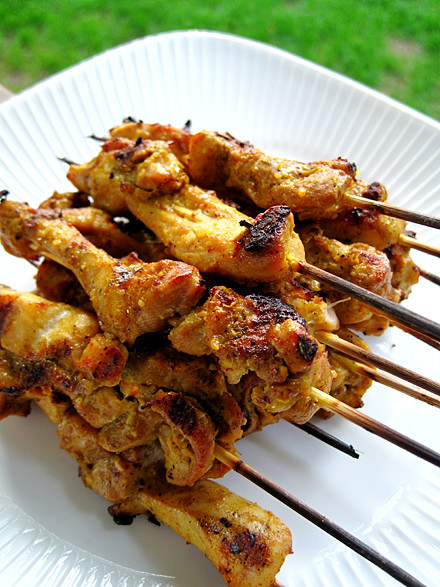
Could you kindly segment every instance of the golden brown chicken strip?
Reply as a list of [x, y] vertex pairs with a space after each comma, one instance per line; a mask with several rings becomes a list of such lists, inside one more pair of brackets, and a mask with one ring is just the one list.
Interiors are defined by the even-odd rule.
[[[79, 191], [92, 195], [94, 205], [115, 215], [127, 212], [126, 195], [138, 188], [154, 193], [168, 194], [176, 192], [189, 181], [181, 162], [174, 156], [166, 142], [139, 139], [135, 142], [131, 140], [122, 138], [116, 138], [105, 141], [98, 156], [91, 161], [80, 165], [71, 165], [68, 172], [67, 177]], [[109, 180], [111, 180], [111, 191], [109, 191]]]
[[[69, 177], [93, 198], [95, 206], [111, 210], [114, 197], [120, 202], [124, 200], [126, 208], [160, 239], [174, 257], [197, 267], [204, 272], [221, 274], [238, 281], [271, 281], [291, 274], [304, 259], [304, 251], [300, 240], [294, 231], [294, 219], [287, 206], [275, 206], [253, 219], [222, 201], [214, 194], [189, 183], [188, 177], [180, 183], [175, 181], [175, 169], [181, 165], [165, 143], [145, 140], [122, 147], [116, 140], [105, 143], [101, 152], [96, 159], [82, 166], [72, 166]], [[161, 162], [159, 173], [153, 162], [147, 165], [150, 158], [154, 162], [159, 157]], [[138, 151], [142, 152], [144, 160], [138, 155]], [[143, 183], [137, 179], [142, 174]]]
[[9, 253], [33, 260], [46, 256], [73, 271], [90, 298], [103, 330], [116, 335], [130, 344], [141, 334], [162, 329], [169, 318], [187, 313], [198, 302], [204, 290], [199, 272], [196, 268], [180, 262], [165, 259], [154, 263], [143, 263], [134, 253], [117, 260], [92, 244], [75, 228], [58, 217], [58, 213], [48, 210], [36, 210], [24, 204], [4, 200], [0, 206], [0, 229], [3, 245]]
[[140, 138], [166, 142], [173, 153], [186, 166], [189, 152], [189, 143], [191, 136], [188, 123], [184, 128], [180, 129], [172, 126], [158, 123], [146, 123], [128, 118], [121, 124], [110, 129], [110, 134], [112, 138], [121, 137], [136, 141]]
[[149, 477], [146, 487], [134, 496], [110, 508], [110, 513], [117, 519], [125, 520], [135, 515], [146, 514], [172, 528], [188, 542], [197, 546], [220, 572], [226, 585], [249, 587], [273, 587], [276, 573], [278, 573], [287, 555], [291, 554], [291, 534], [287, 527], [274, 515], [261, 509], [258, 505], [232, 493], [228, 489], [208, 480], [200, 480], [191, 488], [174, 488], [165, 485], [159, 475], [155, 478]]
[[[354, 168], [322, 162], [305, 163], [268, 156], [260, 150], [231, 136], [209, 131], [203, 131], [194, 135], [190, 141], [189, 173], [194, 182], [207, 189], [224, 190], [225, 188], [234, 189], [260, 207], [265, 208], [275, 205], [287, 205], [299, 218], [334, 217], [338, 214], [345, 193], [353, 181]], [[352, 175], [346, 174], [349, 169]]]

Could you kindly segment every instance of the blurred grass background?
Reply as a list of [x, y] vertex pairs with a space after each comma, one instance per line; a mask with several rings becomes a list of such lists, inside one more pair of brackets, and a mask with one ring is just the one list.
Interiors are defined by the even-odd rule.
[[379, 90], [428, 115], [440, 120], [440, 4], [438, 0], [355, 0], [350, 3], [337, 0], [189, 0], [165, 2], [161, 0], [43, 0], [5, 0], [0, 3], [0, 83], [15, 92], [103, 50], [142, 36], [167, 31], [198, 28], [233, 33], [271, 44], [323, 65]]

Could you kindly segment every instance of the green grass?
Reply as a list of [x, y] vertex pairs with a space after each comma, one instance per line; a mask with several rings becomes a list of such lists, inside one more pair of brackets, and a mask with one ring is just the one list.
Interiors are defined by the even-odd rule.
[[334, 0], [186, 0], [171, 2], [151, 0], [11, 0], [0, 4], [0, 83], [16, 91], [99, 52], [135, 38], [164, 31], [197, 28], [229, 32], [269, 43], [321, 64], [377, 89], [435, 118], [440, 119], [440, 9], [438, 0], [358, 0], [351, 3]]

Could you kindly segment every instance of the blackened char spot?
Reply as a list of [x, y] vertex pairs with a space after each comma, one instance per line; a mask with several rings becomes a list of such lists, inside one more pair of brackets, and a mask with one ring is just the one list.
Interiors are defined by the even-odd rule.
[[374, 182], [369, 184], [366, 189], [362, 193], [362, 197], [372, 200], [377, 201], [383, 200], [382, 199], [384, 192], [382, 184], [378, 182]]
[[246, 252], [251, 252], [256, 253], [261, 252], [278, 240], [284, 229], [287, 216], [291, 213], [290, 208], [286, 206], [274, 206], [257, 216], [255, 223], [252, 225], [245, 220], [240, 222], [241, 225], [246, 226], [248, 230], [243, 237], [240, 242]]
[[266, 317], [269, 320], [275, 320], [276, 323], [281, 323], [288, 319], [291, 319], [305, 327], [306, 327], [306, 321], [297, 313], [293, 307], [276, 297], [259, 294], [249, 294], [246, 298], [252, 300], [258, 308], [259, 313]]
[[13, 307], [13, 303], [12, 301], [10, 302], [5, 304], [1, 306], [0, 307], [0, 333], [2, 333], [5, 326], [5, 322], [10, 311], [11, 311]]
[[184, 434], [190, 434], [193, 430], [196, 424], [197, 419], [195, 409], [189, 404], [187, 402], [182, 394], [171, 393], [166, 396], [166, 411], [170, 421], [181, 429]]
[[305, 361], [310, 362], [314, 360], [318, 347], [317, 342], [313, 338], [299, 335], [298, 348], [299, 352]]

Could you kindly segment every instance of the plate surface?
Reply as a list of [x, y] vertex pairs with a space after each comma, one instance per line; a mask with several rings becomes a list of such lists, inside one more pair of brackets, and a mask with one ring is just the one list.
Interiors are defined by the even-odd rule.
[[[109, 51], [38, 84], [0, 107], [0, 189], [8, 189], [12, 197], [36, 204], [53, 192], [72, 189], [65, 176], [66, 168], [59, 156], [82, 162], [97, 154], [96, 142], [86, 137], [103, 134], [126, 116], [181, 126], [190, 119], [193, 130], [208, 129], [228, 132], [273, 154], [307, 161], [342, 156], [355, 162], [364, 179], [386, 184], [392, 203], [440, 216], [440, 124], [357, 83], [278, 49], [237, 37], [213, 32], [185, 31], [147, 37]], [[125, 586], [132, 585], [186, 587], [194, 585], [223, 585], [221, 578], [199, 552], [163, 526], [159, 529], [140, 517], [129, 527], [114, 526], [104, 501], [80, 483], [73, 460], [59, 449], [55, 429], [36, 409], [28, 419], [10, 418], [0, 423], [0, 577], [2, 585], [50, 585]], [[320, 425], [354, 446], [362, 455], [357, 461], [343, 455], [283, 422], [239, 443], [244, 459], [307, 503], [387, 556], [430, 587], [440, 584], [440, 479], [435, 467], [335, 417]], [[273, 511], [292, 528], [295, 555], [289, 556], [278, 577], [285, 587], [397, 585], [395, 581], [232, 472], [221, 481], [231, 489]], [[376, 383], [366, 395], [364, 412], [439, 451], [439, 412]], [[368, 339], [372, 350], [438, 381], [440, 373], [438, 352], [393, 327], [383, 337]], [[18, 289], [32, 289], [33, 269], [25, 262], [0, 252], [1, 282]], [[429, 282], [420, 282], [405, 305], [440, 322], [439, 290]], [[414, 260], [428, 270], [440, 274], [439, 260], [414, 251]], [[414, 227], [420, 239], [440, 246], [439, 236], [433, 229]]]

